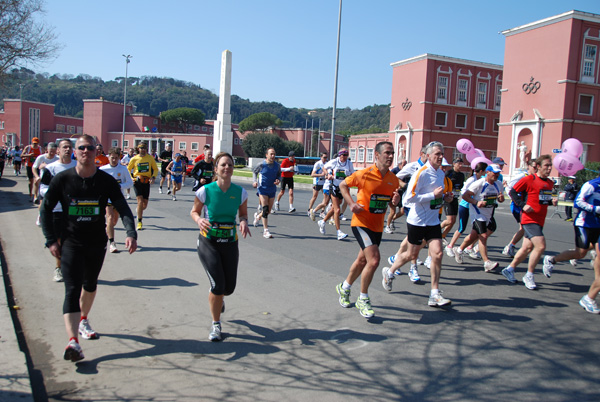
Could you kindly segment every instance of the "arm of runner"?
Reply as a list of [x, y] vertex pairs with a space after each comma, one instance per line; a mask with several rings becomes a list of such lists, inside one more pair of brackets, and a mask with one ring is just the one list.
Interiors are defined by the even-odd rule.
[[600, 206], [595, 207], [587, 201], [587, 197], [591, 196], [594, 192], [593, 186], [586, 182], [582, 187], [580, 191], [574, 201], [574, 206], [575, 208], [584, 210], [591, 213], [600, 214]]
[[347, 204], [350, 209], [354, 214], [358, 214], [364, 211], [364, 206], [355, 202], [350, 194], [349, 188], [345, 180], [342, 180], [340, 183], [339, 188], [342, 195]]
[[239, 226], [240, 234], [241, 232], [243, 238], [246, 238], [247, 234], [251, 236], [250, 230], [248, 224], [248, 219], [247, 204], [248, 200], [247, 199], [240, 205], [238, 215], [239, 213]]

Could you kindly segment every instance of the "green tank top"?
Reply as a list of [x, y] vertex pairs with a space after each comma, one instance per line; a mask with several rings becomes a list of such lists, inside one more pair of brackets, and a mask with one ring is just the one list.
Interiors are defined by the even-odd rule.
[[242, 187], [232, 183], [227, 191], [223, 192], [219, 187], [217, 182], [213, 182], [204, 186], [205, 196], [205, 204], [212, 227], [207, 233], [203, 233], [204, 236], [212, 240], [220, 242], [226, 242], [237, 241], [237, 237], [235, 221], [242, 198]]

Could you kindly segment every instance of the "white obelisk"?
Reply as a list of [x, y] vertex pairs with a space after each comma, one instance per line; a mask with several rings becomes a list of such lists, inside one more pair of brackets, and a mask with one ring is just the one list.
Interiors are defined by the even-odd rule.
[[233, 134], [231, 128], [231, 116], [230, 112], [231, 92], [231, 80], [232, 54], [229, 50], [225, 50], [222, 54], [221, 74], [219, 100], [219, 108], [217, 118], [215, 122], [213, 137], [213, 156], [215, 156], [220, 152], [227, 152], [232, 154], [233, 144]]

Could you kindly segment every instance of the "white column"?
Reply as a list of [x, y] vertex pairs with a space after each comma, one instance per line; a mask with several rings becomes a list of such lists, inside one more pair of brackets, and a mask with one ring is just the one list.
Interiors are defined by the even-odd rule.
[[231, 116], [230, 112], [231, 92], [231, 80], [232, 58], [232, 54], [229, 50], [225, 50], [222, 54], [221, 74], [219, 100], [219, 109], [213, 132], [213, 155], [215, 156], [220, 152], [227, 152], [232, 154], [233, 146], [233, 134], [231, 128]]

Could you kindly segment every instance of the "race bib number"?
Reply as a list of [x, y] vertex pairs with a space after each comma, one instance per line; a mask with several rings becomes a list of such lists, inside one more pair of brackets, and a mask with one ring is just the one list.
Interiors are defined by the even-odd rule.
[[213, 174], [213, 172], [211, 171], [204, 171], [202, 175], [203, 178], [212, 178]]
[[69, 219], [74, 220], [78, 222], [96, 222], [101, 215], [99, 200], [95, 199], [71, 199], [68, 209], [68, 213]]
[[335, 178], [339, 180], [342, 180], [346, 178], [346, 172], [342, 170], [337, 170], [335, 174]]
[[437, 210], [441, 208], [443, 204], [443, 198], [438, 198], [430, 201], [430, 209], [435, 210]]
[[540, 190], [539, 197], [539, 204], [542, 205], [551, 205], [552, 203], [552, 191], [550, 190]]
[[492, 208], [496, 206], [497, 195], [486, 195], [483, 200], [486, 203], [485, 208]]
[[237, 238], [236, 233], [236, 228], [235, 223], [221, 223], [213, 222], [211, 228], [207, 231], [206, 236], [207, 238], [212, 240], [212, 241], [224, 243], [236, 241]]
[[148, 162], [142, 162], [144, 163], [139, 163], [137, 166], [137, 171], [140, 173], [145, 173], [150, 172], [150, 166]]
[[390, 201], [391, 201], [391, 197], [387, 195], [376, 194], [372, 194], [370, 198], [369, 207], [369, 212], [376, 214], [384, 214]]
[[454, 191], [453, 189], [453, 194], [455, 199], [459, 198], [461, 195], [461, 191], [456, 189]]

